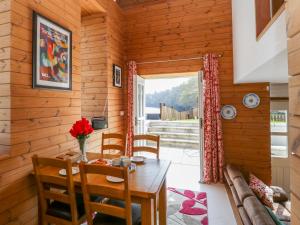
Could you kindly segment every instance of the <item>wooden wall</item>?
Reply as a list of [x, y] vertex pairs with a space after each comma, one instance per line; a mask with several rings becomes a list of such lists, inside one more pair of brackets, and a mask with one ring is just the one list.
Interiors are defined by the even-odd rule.
[[96, 116], [107, 116], [107, 113], [105, 113], [105, 103], [107, 96], [108, 92], [107, 81], [107, 56], [108, 52], [107, 45], [107, 28], [106, 19], [105, 15], [99, 13], [90, 16], [86, 16], [82, 17], [81, 24], [81, 39], [80, 43], [81, 51], [80, 58], [81, 56], [81, 66], [82, 104], [81, 110], [82, 112], [82, 116], [89, 119]]
[[287, 23], [288, 31], [288, 38], [289, 36], [288, 45], [289, 71], [289, 100], [290, 98], [289, 107], [290, 118], [289, 121], [289, 147], [291, 151], [297, 153], [299, 157], [291, 156], [291, 189], [292, 211], [292, 225], [300, 225], [300, 147], [299, 143], [300, 139], [300, 104], [299, 100], [300, 90], [300, 60], [299, 62], [300, 54], [300, 2], [297, 0], [289, 0], [287, 6], [288, 4], [288, 25]]
[[[118, 6], [113, 2], [109, 0], [103, 0], [102, 3], [107, 13], [82, 17], [82, 34], [81, 47], [85, 55], [82, 55], [82, 80], [83, 84], [82, 89], [82, 115], [89, 117], [102, 115], [106, 100], [107, 98], [107, 107], [105, 115], [108, 119], [108, 129], [96, 131], [94, 135], [89, 139], [88, 144], [89, 151], [99, 151], [101, 144], [101, 135], [103, 132], [110, 133], [108, 132], [124, 133], [125, 129], [124, 116], [120, 116], [120, 111], [125, 111], [126, 105], [124, 99], [124, 94], [126, 90], [125, 79], [125, 68], [124, 31], [122, 26], [124, 19], [124, 15]], [[113, 86], [113, 64], [117, 64], [123, 68], [123, 88], [118, 88]]]
[[[209, 52], [213, 52], [224, 55], [220, 60], [221, 104], [232, 104], [236, 106], [238, 113], [237, 119], [229, 121], [223, 121], [224, 145], [226, 162], [239, 165], [247, 171], [251, 171], [268, 183], [271, 181], [270, 124], [269, 93], [267, 90], [267, 84], [256, 84], [234, 85], [233, 80], [232, 30], [231, 0], [200, 0], [196, 1], [186, 0], [167, 0], [169, 1], [151, 5], [144, 5], [138, 6], [125, 10], [126, 23], [126, 47], [128, 59], [140, 62], [197, 57]], [[138, 73], [144, 75], [166, 73], [181, 73], [199, 71], [202, 67], [202, 60], [185, 61], [165, 63], [143, 64], [138, 66]], [[261, 105], [255, 109], [247, 109], [242, 104], [243, 96], [250, 92], [256, 92], [261, 98]]]
[[9, 154], [10, 136], [10, 77], [9, 73], [10, 67], [10, 51], [9, 47], [10, 45], [11, 21], [10, 0], [6, 0], [4, 1], [0, 1], [0, 158], [7, 158]]
[[[81, 98], [81, 87], [90, 87], [98, 82], [89, 83], [86, 75], [90, 72], [93, 77], [93, 70], [88, 70], [87, 63], [92, 67], [93, 60], [85, 61], [80, 57], [81, 27], [81, 12], [79, 0], [45, 0], [41, 1], [29, 0], [0, 0], [0, 9], [0, 91], [0, 145], [1, 149], [0, 166], [0, 224], [37, 224], [37, 199], [34, 181], [30, 174], [32, 170], [31, 158], [35, 153], [44, 156], [54, 156], [70, 150], [78, 150], [78, 143], [69, 135], [69, 130], [72, 124], [82, 116], [82, 104], [88, 105]], [[73, 69], [73, 91], [66, 91], [35, 89], [31, 89], [32, 77], [32, 10], [34, 10], [73, 31]], [[109, 106], [109, 116], [110, 128], [106, 131], [123, 131], [123, 118], [119, 116], [119, 110], [123, 110], [123, 103], [121, 99], [124, 89], [111, 87], [112, 63], [117, 63], [124, 67], [124, 56], [121, 23], [123, 19], [121, 12], [113, 1], [103, 0], [105, 6], [109, 11], [107, 23], [107, 36], [112, 44], [104, 43], [108, 46], [105, 51], [107, 55], [107, 65], [101, 73], [110, 83], [105, 94], [113, 101]], [[101, 132], [96, 132], [90, 139], [89, 147], [93, 150], [98, 150], [100, 143]], [[3, 154], [2, 140], [5, 140], [5, 144], [9, 144], [7, 156]], [[93, 25], [88, 26], [88, 19], [84, 19], [85, 31], [90, 29], [93, 33]], [[5, 132], [10, 131], [10, 137], [3, 138], [4, 125], [5, 125]], [[82, 67], [85, 74], [82, 79], [80, 75]], [[10, 52], [7, 52], [5, 46], [10, 46]], [[114, 28], [118, 30], [117, 34], [112, 33]], [[10, 120], [8, 127], [4, 124]], [[10, 19], [7, 15], [11, 16], [11, 26]], [[106, 83], [99, 85], [107, 86]], [[102, 41], [100, 36], [98, 42]], [[83, 85], [80, 83], [84, 79]]]
[[[0, 224], [34, 224], [37, 219], [36, 213], [37, 207], [35, 185], [30, 175], [32, 169], [31, 156], [35, 154], [46, 156], [54, 156], [60, 153], [65, 152], [76, 147], [76, 142], [72, 139], [68, 133], [69, 128], [76, 119], [80, 118], [81, 112], [81, 105], [80, 94], [81, 90], [79, 49], [80, 25], [80, 10], [79, 1], [75, 5], [73, 0], [62, 1], [56, 0], [35, 1], [31, 0], [26, 1], [20, 0], [10, 0], [11, 8], [11, 21], [10, 64], [9, 71], [11, 97], [10, 101], [11, 115], [11, 140], [9, 152], [9, 158], [0, 161]], [[43, 15], [72, 30], [73, 34], [73, 91], [54, 91], [31, 88], [32, 80], [32, 11], [35, 10]]]

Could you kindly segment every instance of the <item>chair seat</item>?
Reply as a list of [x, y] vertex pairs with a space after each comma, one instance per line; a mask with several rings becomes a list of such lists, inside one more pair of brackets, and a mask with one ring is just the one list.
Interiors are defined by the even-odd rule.
[[[93, 221], [93, 224], [96, 225], [126, 225], [126, 220], [108, 215], [106, 215], [101, 213], [97, 213]], [[141, 209], [140, 205], [136, 204], [132, 204], [132, 225], [141, 225]], [[114, 205], [120, 207], [125, 207], [125, 203], [123, 201], [113, 200], [109, 200], [106, 204]]]
[[[49, 206], [47, 211], [46, 214], [63, 219], [70, 221], [72, 221], [71, 209], [69, 204], [67, 204], [57, 201], [53, 201]], [[82, 194], [76, 194], [76, 198], [77, 208], [78, 219], [85, 215], [85, 210], [83, 198]], [[91, 199], [91, 200], [95, 202], [99, 202], [104, 198], [96, 196], [92, 196]]]

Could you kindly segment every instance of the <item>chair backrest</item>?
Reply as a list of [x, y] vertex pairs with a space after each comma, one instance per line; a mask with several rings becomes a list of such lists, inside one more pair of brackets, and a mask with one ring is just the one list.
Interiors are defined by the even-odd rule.
[[[76, 200], [76, 196], [74, 188], [74, 184], [72, 174], [72, 167], [71, 160], [64, 160], [38, 157], [37, 155], [33, 155], [32, 159], [37, 186], [40, 204], [41, 217], [44, 222], [55, 223], [60, 222], [66, 224], [66, 220], [51, 216], [46, 214], [50, 203], [52, 200], [64, 203], [70, 205], [72, 220], [69, 224], [77, 224], [78, 220], [77, 206]], [[61, 169], [66, 169], [66, 176], [60, 176], [57, 171], [57, 174], [52, 174], [48, 171], [54, 168]], [[67, 192], [57, 191], [60, 190], [64, 190]]]
[[[154, 135], [134, 135], [134, 140], [133, 153], [138, 152], [148, 152], [156, 154], [157, 158], [158, 159], [159, 159], [160, 141], [160, 136]], [[154, 142], [154, 146], [147, 146], [146, 143], [149, 141]], [[145, 143], [145, 146], [137, 145], [138, 140], [139, 141], [143, 141], [143, 143]]]
[[117, 150], [122, 154], [120, 155], [125, 155], [125, 136], [121, 134], [112, 133], [108, 134], [103, 133], [102, 136], [102, 141], [101, 154], [103, 157], [104, 151], [111, 150]]
[[[87, 220], [89, 225], [93, 225], [93, 219], [92, 215], [94, 212], [98, 212], [120, 218], [125, 219], [127, 225], [132, 225], [131, 198], [128, 183], [129, 172], [127, 167], [121, 168], [113, 167], [109, 166], [95, 165], [80, 163], [80, 173], [81, 177], [82, 189], [84, 200]], [[107, 204], [104, 202], [93, 202], [89, 197], [93, 195], [100, 196], [116, 200], [120, 200], [125, 202], [125, 208], [120, 207]], [[121, 178], [125, 181], [120, 184], [114, 184], [107, 182], [105, 176], [111, 176]]]

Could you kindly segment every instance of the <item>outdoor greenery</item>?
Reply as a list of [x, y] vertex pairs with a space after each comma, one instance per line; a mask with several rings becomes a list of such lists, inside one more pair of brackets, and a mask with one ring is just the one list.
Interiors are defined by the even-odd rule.
[[154, 92], [156, 93], [146, 95], [146, 106], [149, 107], [156, 107], [156, 108], [160, 107], [160, 103], [164, 103], [168, 106], [170, 107], [174, 107], [176, 110], [180, 112], [189, 110], [194, 107], [197, 107], [198, 95], [198, 78], [196, 77], [192, 77], [194, 78], [191, 78], [186, 82], [178, 86], [168, 90], [160, 92]]

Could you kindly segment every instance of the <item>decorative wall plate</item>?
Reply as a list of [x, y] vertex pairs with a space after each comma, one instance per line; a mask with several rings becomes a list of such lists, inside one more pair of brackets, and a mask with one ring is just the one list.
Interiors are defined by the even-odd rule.
[[245, 107], [250, 108], [255, 108], [259, 106], [260, 102], [260, 98], [257, 94], [253, 93], [248, 93], [250, 94], [245, 95], [243, 99], [243, 103]]
[[237, 113], [236, 108], [234, 106], [230, 105], [226, 105], [222, 107], [221, 111], [221, 115], [224, 119], [229, 120], [234, 119], [236, 117]]

